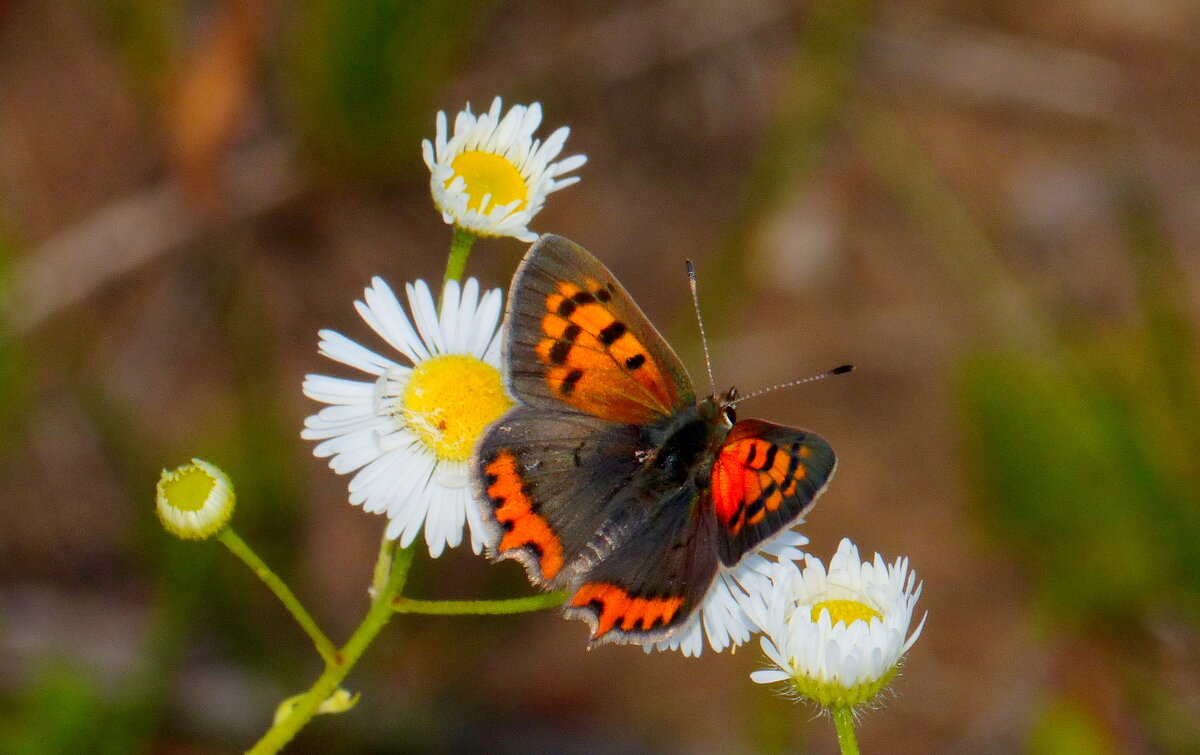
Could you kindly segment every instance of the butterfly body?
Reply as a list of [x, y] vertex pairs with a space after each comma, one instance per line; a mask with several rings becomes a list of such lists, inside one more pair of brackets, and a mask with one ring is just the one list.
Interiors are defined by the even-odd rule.
[[626, 291], [600, 262], [572, 241], [545, 235], [527, 252], [510, 289], [504, 349], [507, 388], [518, 403], [487, 430], [476, 447], [471, 474], [484, 522], [491, 524], [490, 555], [522, 561], [534, 583], [549, 589], [572, 589], [566, 612], [591, 624], [593, 642], [649, 642], [669, 636], [695, 616], [720, 569], [733, 569], [744, 557], [796, 522], [826, 486], [837, 461], [828, 443], [810, 432], [754, 420], [735, 421], [736, 391], [697, 400], [683, 366]]
[[645, 460], [638, 476], [638, 488], [647, 495], [657, 497], [690, 482], [700, 490], [708, 488], [712, 461], [732, 425], [711, 397], [693, 407], [688, 407], [647, 428], [641, 456]]

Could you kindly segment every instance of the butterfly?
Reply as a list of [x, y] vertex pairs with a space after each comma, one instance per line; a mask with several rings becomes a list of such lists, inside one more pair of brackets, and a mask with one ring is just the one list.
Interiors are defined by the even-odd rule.
[[589, 622], [592, 644], [611, 642], [648, 643], [666, 639], [697, 613], [719, 572], [730, 569], [798, 520], [824, 490], [836, 467], [836, 456], [827, 442], [811, 432], [752, 419], [735, 420], [736, 390], [698, 400], [680, 360], [613, 274], [584, 248], [560, 236], [545, 235], [530, 247], [514, 277], [508, 299], [503, 347], [506, 388], [517, 403], [486, 430], [475, 447], [471, 471], [475, 497], [488, 530], [488, 556], [521, 561], [535, 586], [572, 591], [565, 607], [568, 616]]

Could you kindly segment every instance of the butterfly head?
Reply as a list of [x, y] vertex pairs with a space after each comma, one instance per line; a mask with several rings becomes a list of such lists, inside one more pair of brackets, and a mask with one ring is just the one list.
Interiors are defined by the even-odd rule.
[[711, 424], [721, 425], [730, 428], [737, 422], [734, 405], [740, 396], [736, 387], [732, 387], [727, 391], [720, 395], [715, 394], [706, 398], [699, 403], [700, 416]]

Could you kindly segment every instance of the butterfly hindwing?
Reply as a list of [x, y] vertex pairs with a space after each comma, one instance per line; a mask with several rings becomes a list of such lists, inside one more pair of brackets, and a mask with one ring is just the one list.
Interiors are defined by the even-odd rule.
[[613, 515], [613, 500], [637, 472], [636, 445], [641, 437], [637, 426], [616, 424], [577, 412], [516, 406], [488, 429], [477, 447], [473, 472], [476, 498], [491, 529], [488, 541], [489, 555], [497, 559], [514, 558], [523, 562], [533, 583], [547, 587], [567, 586], [598, 552], [591, 541]]
[[514, 278], [509, 297], [505, 354], [508, 364], [509, 388], [516, 398], [528, 405], [557, 410], [564, 404], [585, 413], [619, 423], [646, 424], [692, 404], [696, 400], [682, 364], [625, 289], [598, 260], [573, 242], [559, 236], [547, 235], [540, 238], [527, 253]]
[[723, 533], [720, 545], [720, 561], [727, 566], [735, 565], [744, 555], [792, 524], [810, 508], [827, 485], [836, 467], [836, 457], [828, 442], [807, 431], [756, 420], [744, 420], [734, 425], [718, 451], [712, 467], [711, 494], [712, 507]]
[[719, 566], [717, 554], [721, 532], [711, 509], [701, 504], [697, 487], [689, 482], [652, 506], [629, 510], [629, 521], [612, 521], [605, 536], [619, 543], [610, 556], [588, 570], [567, 604], [567, 615], [588, 621], [592, 629], [592, 643], [621, 642], [650, 642], [661, 639], [686, 623], [704, 599]]

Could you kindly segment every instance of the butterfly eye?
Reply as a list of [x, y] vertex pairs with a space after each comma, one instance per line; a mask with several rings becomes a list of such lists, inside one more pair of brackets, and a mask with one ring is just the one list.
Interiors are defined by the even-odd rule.
[[726, 418], [730, 424], [735, 424], [737, 420], [736, 417], [736, 409], [732, 406], [728, 406], [724, 408], [724, 414]]

